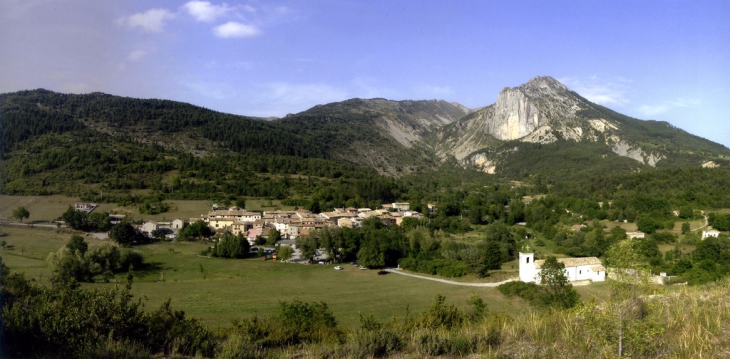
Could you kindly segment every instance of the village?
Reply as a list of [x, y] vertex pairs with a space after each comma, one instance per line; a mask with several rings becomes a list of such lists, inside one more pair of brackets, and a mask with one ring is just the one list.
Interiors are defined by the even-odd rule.
[[[184, 227], [200, 221], [204, 222], [213, 234], [208, 239], [213, 240], [227, 232], [237, 236], [241, 235], [245, 237], [251, 246], [267, 241], [272, 231], [277, 231], [279, 240], [275, 244], [295, 247], [295, 240], [300, 237], [309, 235], [312, 231], [328, 227], [338, 227], [359, 228], [363, 220], [375, 217], [386, 226], [401, 225], [405, 218], [421, 219], [423, 214], [410, 209], [409, 203], [383, 203], [380, 209], [362, 208], [335, 208], [330, 212], [314, 213], [308, 210], [302, 209], [287, 211], [283, 210], [265, 211], [260, 212], [243, 209], [236, 206], [226, 207], [213, 204], [211, 210], [199, 217], [185, 219], [177, 218], [171, 221], [147, 221], [133, 226], [139, 233], [147, 237], [177, 241], [179, 233]], [[98, 206], [94, 203], [75, 203], [74, 209], [88, 214]], [[127, 217], [120, 214], [110, 214], [110, 222], [117, 225]], [[436, 209], [434, 204], [429, 204], [428, 209], [432, 214]]]
[[[296, 247], [296, 239], [308, 235], [313, 231], [328, 227], [338, 227], [359, 228], [363, 220], [376, 218], [385, 225], [401, 225], [404, 219], [409, 218], [419, 219], [423, 217], [421, 213], [410, 210], [410, 204], [406, 202], [396, 203], [382, 204], [380, 209], [362, 208], [335, 208], [330, 212], [314, 213], [306, 209], [264, 211], [260, 212], [243, 209], [236, 206], [226, 207], [214, 204], [209, 212], [197, 218], [182, 219], [178, 218], [171, 221], [149, 221], [133, 226], [139, 233], [150, 238], [176, 240], [180, 231], [186, 226], [199, 221], [204, 222], [213, 234], [208, 239], [215, 241], [226, 232], [245, 237], [254, 251], [258, 249], [254, 245], [272, 242], [268, 239], [274, 230], [278, 233], [276, 242], [272, 246], [291, 246], [294, 252], [289, 261], [297, 263], [330, 263], [331, 259], [322, 251], [317, 251], [315, 258], [302, 258]], [[606, 280], [607, 272], [600, 259], [595, 257], [557, 259], [564, 264], [568, 282], [601, 282]], [[540, 272], [544, 260], [536, 260], [532, 249], [528, 246], [521, 248], [519, 255], [519, 281], [540, 283]], [[90, 214], [98, 205], [94, 203], [76, 203], [74, 209]], [[638, 239], [645, 239], [645, 233], [638, 231], [626, 232], [627, 238]], [[713, 230], [703, 230], [700, 238], [717, 237], [721, 233]], [[125, 215], [109, 214], [111, 223], [116, 224], [125, 219]], [[667, 279], [666, 273], [661, 273], [653, 280], [658, 284], [663, 284]], [[276, 252], [268, 247], [262, 251], [276, 261]], [[570, 227], [575, 233], [586, 225], [577, 224]], [[428, 204], [428, 213], [433, 213], [437, 210], [435, 204]], [[516, 225], [525, 226], [526, 222], [521, 222]]]

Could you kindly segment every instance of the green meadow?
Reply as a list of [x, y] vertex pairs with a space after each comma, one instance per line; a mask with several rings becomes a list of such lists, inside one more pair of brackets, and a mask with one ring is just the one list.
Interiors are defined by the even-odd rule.
[[[198, 254], [208, 244], [183, 242], [175, 243], [165, 242], [134, 247], [143, 254], [151, 267], [134, 272], [133, 295], [146, 298], [146, 308], [155, 308], [170, 299], [173, 307], [199, 319], [211, 328], [229, 326], [232, 319], [256, 315], [267, 316], [275, 312], [280, 301], [289, 301], [297, 298], [304, 301], [324, 301], [330, 306], [341, 325], [353, 328], [359, 324], [359, 316], [372, 314], [382, 321], [395, 316], [402, 317], [408, 313], [414, 314], [426, 310], [437, 294], [442, 294], [452, 303], [461, 308], [466, 308], [468, 299], [476, 294], [488, 303], [490, 310], [516, 314], [529, 308], [521, 299], [506, 298], [493, 288], [461, 286], [393, 274], [379, 275], [374, 270], [360, 270], [349, 264], [343, 264], [344, 270], [336, 271], [332, 266], [295, 264], [253, 259], [234, 260], [202, 257]], [[50, 270], [45, 260], [49, 253], [58, 250], [72, 236], [70, 231], [62, 230], [3, 226], [1, 239], [6, 241], [6, 249], [0, 249], [0, 255], [11, 270], [21, 272], [43, 284], [49, 285]], [[607, 290], [603, 284], [575, 287], [586, 300], [592, 297], [605, 298]], [[87, 289], [100, 288], [126, 283], [126, 273], [120, 273], [112, 283], [95, 283], [83, 284]], [[106, 242], [86, 235], [86, 241], [92, 245]]]

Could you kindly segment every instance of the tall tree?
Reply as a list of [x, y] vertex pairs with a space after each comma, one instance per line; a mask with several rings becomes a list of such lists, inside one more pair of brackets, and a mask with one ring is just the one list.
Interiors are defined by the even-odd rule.
[[70, 253], [74, 253], [78, 250], [82, 256], [83, 255], [84, 255], [88, 249], [88, 245], [84, 240], [82, 236], [78, 235], [73, 235], [70, 239], [70, 240], [66, 245], [66, 247], [72, 252]]
[[276, 229], [270, 229], [268, 237], [266, 241], [266, 244], [270, 246], [274, 246], [275, 245], [277, 241], [281, 239], [281, 235], [279, 231]]
[[29, 218], [30, 213], [29, 212], [24, 206], [20, 206], [13, 211], [13, 217], [17, 219], [22, 223], [23, 219], [25, 219]]
[[658, 287], [653, 285], [650, 280], [650, 273], [648, 269], [648, 261], [638, 248], [640, 244], [639, 240], [630, 238], [619, 242], [612, 246], [607, 253], [606, 263], [609, 270], [608, 281], [611, 288], [611, 297], [610, 301], [611, 311], [616, 314], [611, 318], [615, 323], [617, 338], [617, 350], [619, 358], [623, 355], [625, 350], [624, 343], [625, 330], [631, 323], [633, 313], [637, 307], [641, 307], [642, 303], [641, 296], [647, 294], [651, 294], [658, 291]]
[[119, 223], [111, 228], [109, 232], [109, 237], [116, 242], [121, 245], [126, 245], [130, 244], [137, 238], [138, 234], [132, 225], [128, 223]]
[[552, 256], [549, 256], [542, 265], [540, 274], [541, 278], [541, 283], [545, 285], [545, 293], [543, 299], [545, 305], [565, 309], [575, 307], [580, 301], [580, 296], [575, 290], [569, 282], [565, 270], [565, 265]]

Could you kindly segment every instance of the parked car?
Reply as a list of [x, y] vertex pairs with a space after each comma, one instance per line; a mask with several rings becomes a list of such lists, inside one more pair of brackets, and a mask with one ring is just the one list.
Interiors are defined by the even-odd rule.
[[385, 275], [389, 274], [389, 272], [384, 270], [381, 270], [376, 274], [381, 275]]
[[359, 266], [359, 269], [362, 270], [366, 270], [367, 268], [363, 266]]
[[323, 261], [319, 261], [318, 263], [319, 265], [323, 265], [326, 263]]
[[335, 266], [334, 269], [337, 270], [342, 270], [344, 269], [340, 266]]

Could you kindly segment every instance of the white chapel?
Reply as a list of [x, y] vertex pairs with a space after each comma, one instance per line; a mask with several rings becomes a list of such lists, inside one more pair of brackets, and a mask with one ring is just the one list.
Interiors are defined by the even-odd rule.
[[[557, 261], [564, 264], [566, 275], [569, 281], [574, 281], [591, 280], [595, 282], [605, 281], [606, 277], [606, 269], [597, 257], [586, 257], [584, 258], [558, 258]], [[544, 260], [534, 260], [534, 253], [529, 246], [524, 246], [519, 254], [519, 270], [520, 280], [524, 282], [529, 282], [540, 283], [541, 279], [540, 273]]]

